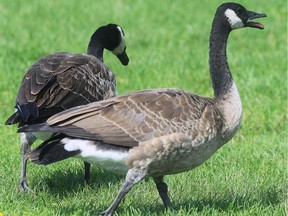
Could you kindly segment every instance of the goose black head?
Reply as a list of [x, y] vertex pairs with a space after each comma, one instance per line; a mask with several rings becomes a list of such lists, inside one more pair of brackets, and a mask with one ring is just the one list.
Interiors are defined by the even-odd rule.
[[258, 22], [252, 22], [251, 20], [259, 18], [266, 17], [266, 14], [260, 13], [255, 12], [247, 10], [246, 8], [241, 5], [237, 3], [224, 3], [219, 7], [217, 11], [221, 11], [223, 13], [227, 20], [231, 28], [232, 29], [236, 29], [246, 27], [251, 27], [260, 29], [264, 29], [264, 25]]
[[91, 37], [90, 43], [88, 49], [88, 50], [96, 46], [99, 50], [104, 48], [110, 51], [115, 55], [116, 55], [123, 65], [128, 65], [129, 61], [129, 59], [126, 52], [126, 48], [125, 35], [123, 29], [119, 26], [115, 24], [108, 24], [97, 29], [93, 35]]

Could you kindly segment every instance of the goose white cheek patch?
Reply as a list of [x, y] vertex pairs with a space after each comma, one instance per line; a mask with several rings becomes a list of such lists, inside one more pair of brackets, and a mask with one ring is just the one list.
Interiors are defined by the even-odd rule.
[[117, 46], [113, 51], [112, 50], [113, 54], [118, 55], [122, 54], [124, 52], [126, 45], [125, 40], [123, 37], [119, 45], [120, 46]]
[[225, 12], [225, 16], [226, 16], [229, 22], [232, 29], [234, 29], [243, 28], [244, 26], [243, 22], [242, 21], [233, 10], [229, 9], [228, 8]]
[[117, 27], [120, 33], [121, 37], [121, 41], [119, 45], [112, 51], [115, 55], [119, 55], [123, 53], [125, 49], [126, 45], [125, 40], [125, 38], [122, 30], [119, 26]]

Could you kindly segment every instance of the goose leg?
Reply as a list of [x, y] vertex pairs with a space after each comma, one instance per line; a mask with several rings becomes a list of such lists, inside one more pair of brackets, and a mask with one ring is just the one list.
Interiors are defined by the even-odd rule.
[[129, 191], [132, 187], [132, 186], [143, 180], [147, 175], [145, 171], [134, 168], [128, 170], [125, 180], [122, 186], [112, 204], [104, 211], [99, 214], [105, 216], [109, 216], [113, 215], [113, 214], [120, 203], [124, 197]]
[[84, 176], [84, 180], [86, 184], [87, 182], [87, 185], [90, 181], [90, 170], [91, 164], [87, 162], [84, 161], [84, 169], [85, 171]]
[[21, 144], [21, 165], [20, 182], [19, 187], [20, 191], [29, 190], [29, 189], [26, 177], [26, 173], [27, 161], [28, 159], [26, 155], [27, 152], [30, 151], [30, 146], [35, 142], [36, 138], [32, 133], [22, 133], [20, 134]]
[[171, 209], [172, 207], [172, 205], [168, 195], [168, 188], [167, 184], [163, 181], [163, 176], [159, 177], [153, 177], [153, 179], [155, 183], [160, 196], [162, 200], [165, 207]]

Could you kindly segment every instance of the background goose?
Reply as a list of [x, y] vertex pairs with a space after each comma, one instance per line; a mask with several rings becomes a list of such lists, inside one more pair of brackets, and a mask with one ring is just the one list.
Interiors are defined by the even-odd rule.
[[[108, 24], [97, 29], [91, 37], [88, 47], [87, 54], [73, 54], [65, 52], [56, 53], [45, 56], [40, 59], [28, 69], [22, 81], [16, 100], [16, 112], [6, 121], [6, 125], [17, 124], [20, 126], [44, 122], [54, 114], [69, 108], [105, 99], [116, 96], [116, 81], [112, 72], [103, 62], [103, 52], [104, 48], [110, 51], [117, 56], [123, 65], [127, 65], [129, 61], [126, 51], [126, 47], [123, 29], [119, 26], [114, 24]], [[26, 171], [27, 159], [26, 154], [29, 150], [36, 137], [33, 133], [21, 133], [21, 140], [22, 145], [21, 156], [20, 190], [28, 189], [26, 177]], [[90, 176], [90, 165], [85, 162], [85, 180], [88, 181]], [[38, 138], [46, 140], [46, 136], [42, 137], [38, 136]]]
[[226, 54], [226, 47], [229, 34], [232, 30], [247, 27], [263, 29], [263, 25], [257, 22], [251, 22], [252, 19], [261, 18], [267, 15], [249, 11], [237, 3], [224, 3], [217, 10], [212, 25], [210, 37], [210, 49], [209, 56], [210, 71], [215, 97], [209, 98], [196, 95], [182, 90], [170, 89], [144, 90], [70, 109], [53, 116], [45, 123], [23, 127], [18, 131], [46, 131], [59, 133], [60, 134], [46, 141], [28, 154], [29, 158], [36, 163], [43, 164], [49, 164], [73, 156], [79, 157], [86, 161], [96, 164], [114, 172], [126, 174], [125, 182], [110, 207], [101, 214], [105, 215], [112, 215], [123, 198], [134, 185], [149, 176], [153, 177], [158, 191], [165, 207], [171, 207], [171, 202], [168, 196], [168, 187], [163, 181], [164, 175], [179, 173], [193, 169], [204, 162], [235, 135], [240, 125], [242, 113], [241, 100], [229, 69]]

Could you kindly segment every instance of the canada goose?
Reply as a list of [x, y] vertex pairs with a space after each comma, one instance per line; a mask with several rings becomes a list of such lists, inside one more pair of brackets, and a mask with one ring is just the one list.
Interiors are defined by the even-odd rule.
[[[6, 125], [16, 124], [20, 127], [26, 125], [44, 122], [54, 114], [69, 108], [105, 99], [116, 96], [116, 83], [113, 72], [103, 63], [103, 52], [104, 48], [110, 51], [118, 57], [122, 64], [126, 66], [129, 61], [126, 51], [126, 47], [123, 29], [119, 26], [114, 24], [108, 24], [97, 29], [91, 37], [88, 47], [87, 54], [73, 54], [65, 52], [50, 54], [41, 58], [28, 69], [22, 81], [16, 100], [16, 112], [6, 121]], [[47, 137], [37, 137], [32, 133], [21, 133], [21, 161], [20, 190], [28, 189], [26, 174], [27, 159], [26, 155], [34, 141], [38, 138], [46, 140]], [[85, 180], [88, 181], [90, 176], [90, 164], [85, 162]]]
[[249, 11], [239, 4], [235, 3], [224, 3], [217, 10], [212, 25], [209, 56], [210, 71], [215, 97], [211, 98], [204, 97], [181, 90], [173, 89], [160, 89], [139, 91], [78, 107], [72, 108], [57, 114], [48, 119], [46, 123], [31, 125], [21, 128], [18, 132], [29, 131], [60, 133], [58, 135], [44, 142], [37, 148], [28, 153], [28, 157], [37, 164], [49, 164], [73, 156], [79, 157], [86, 161], [96, 164], [104, 168], [115, 172], [126, 173], [126, 178], [118, 194], [111, 205], [101, 215], [112, 215], [123, 198], [134, 185], [149, 176], [153, 177], [157, 189], [165, 207], [171, 208], [171, 202], [168, 196], [168, 188], [163, 179], [164, 175], [174, 174], [187, 171], [195, 168], [204, 162], [235, 135], [240, 125], [242, 113], [242, 106], [236, 85], [233, 80], [228, 65], [226, 55], [226, 47], [229, 34], [232, 30], [247, 27], [262, 29], [265, 27], [260, 23], [250, 21], [257, 18], [265, 17], [267, 15]]

